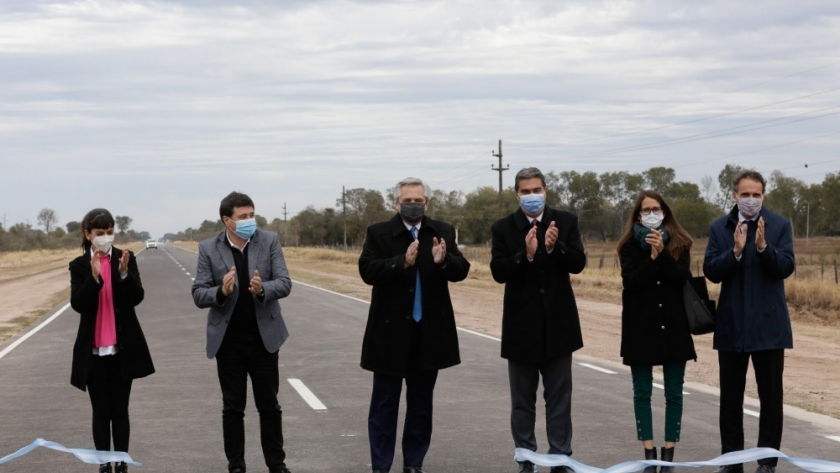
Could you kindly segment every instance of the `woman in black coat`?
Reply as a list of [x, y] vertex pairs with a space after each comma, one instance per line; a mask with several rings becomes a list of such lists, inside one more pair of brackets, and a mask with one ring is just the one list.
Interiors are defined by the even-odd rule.
[[[93, 413], [92, 425], [94, 444], [98, 451], [111, 451], [112, 430], [114, 451], [128, 452], [130, 431], [128, 406], [132, 380], [150, 375], [154, 372], [154, 366], [134, 309], [145, 297], [134, 255], [127, 250], [120, 250], [112, 246], [114, 235], [114, 218], [106, 209], [94, 209], [85, 216], [82, 223], [84, 253], [70, 263], [71, 283], [71, 305], [81, 316], [73, 353], [71, 385], [89, 392]], [[104, 464], [99, 466], [99, 473], [111, 473], [111, 464]], [[116, 464], [116, 473], [127, 472], [126, 463]]]
[[[693, 243], [691, 237], [679, 224], [662, 196], [655, 191], [645, 190], [639, 194], [623, 235], [618, 245], [623, 286], [622, 299], [623, 303], [621, 353], [624, 365], [630, 365], [632, 374], [637, 437], [643, 444], [646, 459], [656, 459], [651, 412], [652, 366], [663, 366], [666, 405], [664, 445], [661, 450], [661, 461], [673, 461], [675, 443], [679, 441], [682, 412], [682, 390], [687, 359], [697, 359], [685, 312], [682, 291], [690, 272], [689, 251]], [[645, 473], [656, 473], [656, 466], [645, 468]], [[672, 467], [661, 467], [661, 473], [671, 473]]]

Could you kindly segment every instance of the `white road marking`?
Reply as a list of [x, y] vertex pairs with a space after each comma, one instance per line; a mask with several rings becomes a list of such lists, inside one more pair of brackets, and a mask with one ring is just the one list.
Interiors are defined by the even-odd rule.
[[301, 281], [292, 280], [293, 284], [297, 284], [316, 289], [329, 293], [350, 299], [367, 304], [370, 304], [370, 302], [362, 299], [357, 298], [333, 291], [320, 287], [300, 282]]
[[760, 415], [759, 413], [748, 409], [744, 409], [744, 413], [751, 416], [758, 418], [760, 417]]
[[601, 372], [608, 374], [617, 374], [616, 372], [603, 368], [587, 363], [577, 363], [581, 366], [585, 367]]
[[1, 359], [10, 352], [55, 319], [71, 306], [68, 302], [66, 305], [65, 305], [54, 314], [46, 320], [14, 342], [2, 351], [0, 351], [0, 359]]
[[195, 281], [195, 278], [191, 278], [192, 281]]
[[460, 327], [456, 327], [457, 329], [462, 331], [468, 333], [481, 337], [489, 339], [500, 342], [502, 340], [499, 338], [495, 337], [485, 334], [471, 330]]
[[826, 438], [839, 442], [840, 442], [840, 436], [826, 436]]
[[[664, 390], [664, 386], [660, 384], [656, 383], [652, 383], [652, 386], [656, 388]], [[682, 394], [685, 395], [689, 395], [690, 393], [683, 391]]]
[[288, 378], [288, 381], [306, 403], [314, 410], [326, 410], [327, 408], [312, 392], [309, 388], [305, 386], [303, 382], [295, 378]]
[[190, 273], [188, 272], [185, 273], [187, 274], [185, 275], [190, 276]]

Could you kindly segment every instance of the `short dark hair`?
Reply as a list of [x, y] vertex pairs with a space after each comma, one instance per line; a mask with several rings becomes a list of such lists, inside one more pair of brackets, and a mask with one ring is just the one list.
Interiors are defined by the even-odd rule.
[[738, 173], [734, 178], [732, 184], [732, 191], [737, 193], [739, 184], [741, 180], [745, 179], [749, 179], [758, 182], [762, 185], [762, 193], [764, 193], [766, 186], [766, 182], [762, 175], [758, 171], [752, 170], [745, 170]]
[[111, 213], [107, 209], [101, 208], [95, 208], [87, 213], [82, 220], [81, 225], [82, 233], [81, 237], [82, 239], [81, 246], [85, 251], [89, 251], [92, 243], [85, 237], [85, 232], [90, 232], [95, 229], [109, 229], [115, 227], [115, 220]]
[[222, 199], [219, 210], [220, 214], [220, 218], [228, 217], [232, 217], [234, 208], [239, 207], [255, 207], [251, 198], [246, 194], [234, 191]]
[[519, 186], [519, 182], [523, 180], [535, 178], [540, 178], [544, 189], [546, 186], [545, 178], [542, 172], [538, 168], [534, 167], [522, 168], [516, 175], [515, 178], [515, 192], [518, 192]]

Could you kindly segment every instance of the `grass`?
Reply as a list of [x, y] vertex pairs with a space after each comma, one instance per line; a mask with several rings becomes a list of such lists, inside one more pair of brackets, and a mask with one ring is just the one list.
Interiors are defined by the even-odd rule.
[[39, 309], [28, 312], [22, 316], [17, 317], [0, 324], [0, 344], [17, 334], [21, 332], [45, 315], [53, 310], [56, 306], [70, 298], [70, 287], [53, 294], [47, 300]]

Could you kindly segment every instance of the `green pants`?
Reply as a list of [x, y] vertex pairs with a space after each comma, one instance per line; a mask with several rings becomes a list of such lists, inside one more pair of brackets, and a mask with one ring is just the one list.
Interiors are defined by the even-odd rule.
[[[665, 414], [665, 442], [679, 442], [683, 404], [682, 390], [686, 364], [685, 360], [679, 362], [670, 362], [663, 365], [664, 379], [664, 387], [666, 403]], [[652, 366], [631, 366], [634, 396], [634, 407], [638, 440], [654, 440], [652, 423], [651, 400], [653, 379], [652, 374]]]

